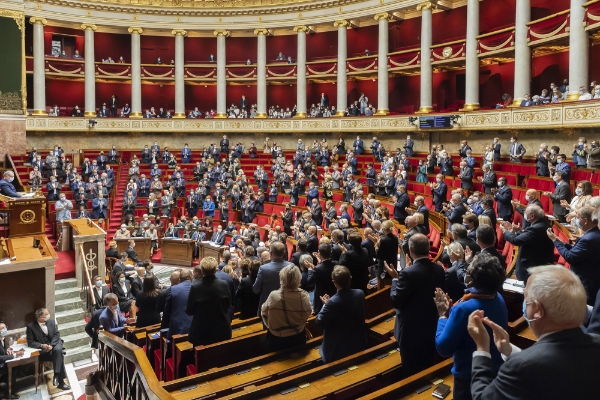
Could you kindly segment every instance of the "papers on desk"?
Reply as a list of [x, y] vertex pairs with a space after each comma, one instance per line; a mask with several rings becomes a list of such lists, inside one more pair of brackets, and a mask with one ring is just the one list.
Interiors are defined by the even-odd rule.
[[525, 282], [516, 280], [514, 279], [506, 279], [504, 283], [503, 284], [503, 289], [509, 291], [520, 293], [524, 293]]
[[0, 261], [0, 265], [4, 265], [11, 264], [11, 262], [10, 258], [5, 258], [7, 259], [4, 259]]
[[21, 195], [21, 198], [30, 198], [34, 197], [35, 193], [25, 193]]
[[24, 355], [21, 357], [16, 357], [10, 360], [7, 360], [6, 363], [8, 363], [12, 362], [26, 358], [29, 358], [33, 352], [37, 352], [41, 350], [29, 347], [25, 344], [14, 344], [9, 348], [16, 352], [22, 349], [26, 350], [25, 351]]

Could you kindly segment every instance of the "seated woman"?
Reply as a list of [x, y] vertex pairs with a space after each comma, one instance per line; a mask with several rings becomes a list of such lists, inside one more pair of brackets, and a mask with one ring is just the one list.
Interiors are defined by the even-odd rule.
[[421, 233], [427, 235], [429, 232], [429, 227], [424, 226], [424, 215], [420, 213], [416, 212], [413, 215], [417, 223], [416, 229]]
[[[436, 337], [436, 347], [439, 354], [443, 357], [454, 357], [454, 364], [452, 371], [454, 378], [454, 389], [453, 394], [455, 400], [471, 399], [471, 372], [473, 353], [477, 348], [467, 330], [468, 318], [476, 310], [482, 310], [485, 316], [506, 330], [508, 325], [508, 315], [506, 305], [502, 297], [499, 293], [505, 278], [505, 271], [501, 266], [497, 258], [484, 252], [475, 256], [468, 267], [464, 280], [467, 285], [467, 290], [462, 299], [453, 305], [449, 296], [440, 289], [436, 289], [435, 300], [439, 315]], [[490, 351], [494, 370], [497, 372], [503, 362], [501, 355], [495, 346], [491, 346]]]
[[129, 282], [125, 277], [125, 272], [120, 272], [116, 277], [117, 279], [113, 280], [112, 288], [112, 292], [117, 295], [119, 303], [119, 307], [121, 311], [125, 313], [130, 312], [130, 317], [135, 319], [136, 315], [136, 301], [131, 291], [131, 286]]
[[145, 274], [143, 282], [142, 291], [137, 293], [135, 303], [139, 309], [137, 316], [136, 327], [139, 328], [161, 323], [160, 313], [157, 309], [158, 295], [159, 291], [156, 285], [157, 280], [153, 274]]
[[261, 308], [261, 314], [264, 325], [268, 328], [266, 339], [266, 352], [278, 351], [301, 345], [306, 343], [306, 334], [304, 330], [306, 322], [312, 313], [312, 309], [308, 293], [300, 289], [301, 277], [300, 270], [294, 265], [289, 265], [280, 270], [280, 290], [272, 291]]

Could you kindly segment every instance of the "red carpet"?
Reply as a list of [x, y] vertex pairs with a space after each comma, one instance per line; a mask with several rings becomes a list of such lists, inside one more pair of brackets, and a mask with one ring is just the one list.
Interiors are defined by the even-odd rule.
[[155, 254], [151, 257], [151, 261], [154, 263], [160, 263], [162, 256], [161, 249], [159, 248]]
[[75, 251], [61, 251], [57, 252], [58, 258], [55, 264], [55, 279], [58, 280], [70, 278], [75, 278]]

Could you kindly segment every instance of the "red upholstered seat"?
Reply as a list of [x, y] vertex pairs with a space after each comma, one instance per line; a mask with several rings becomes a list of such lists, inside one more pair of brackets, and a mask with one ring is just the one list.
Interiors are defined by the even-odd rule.
[[172, 357], [167, 359], [166, 358], [165, 367], [166, 371], [165, 372], [165, 381], [172, 381], [174, 378], [174, 367], [173, 365], [174, 361]]
[[191, 376], [196, 374], [198, 372], [193, 364], [188, 364], [186, 368], [186, 376]]
[[162, 379], [161, 360], [161, 353], [160, 349], [156, 349], [155, 351], [154, 349], [154, 368], [157, 379], [161, 380]]

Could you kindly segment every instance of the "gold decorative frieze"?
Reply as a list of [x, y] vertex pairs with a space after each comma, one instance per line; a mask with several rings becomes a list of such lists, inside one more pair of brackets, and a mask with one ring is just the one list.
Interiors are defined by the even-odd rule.
[[141, 35], [142, 33], [143, 35], [143, 28], [139, 27], [130, 27], [129, 26], [128, 31], [131, 34], [136, 33]]
[[437, 1], [425, 1], [427, 2], [423, 2], [417, 5], [417, 9], [418, 11], [427, 10], [435, 10], [437, 7]]
[[37, 17], [31, 17], [29, 21], [30, 21], [31, 24], [41, 24], [45, 26], [47, 25], [47, 21], [45, 18]]
[[176, 29], [172, 30], [172, 35], [177, 36], [187, 36], [187, 31], [186, 31], [182, 29]]
[[346, 20], [338, 20], [334, 22], [334, 27], [346, 27], [346, 28], [350, 26], [350, 22]]
[[309, 32], [309, 27], [302, 25], [298, 25], [300, 26], [294, 26], [293, 31], [296, 32], [302, 32], [306, 33]]
[[230, 35], [230, 31], [226, 30], [216, 30], [213, 32], [214, 36], [222, 36], [229, 37]]
[[587, 120], [594, 120], [600, 118], [600, 106], [594, 106], [592, 107], [570, 108], [565, 109], [565, 121], [584, 120], [582, 121], [590, 122]]
[[551, 114], [550, 110], [534, 110], [536, 111], [514, 112], [513, 115], [513, 122], [518, 123], [532, 123], [549, 122], [551, 118], [550, 116]]
[[393, 15], [387, 12], [382, 12], [375, 14], [374, 19], [377, 20], [388, 19], [386, 20], [391, 20], [395, 17]]
[[500, 122], [500, 116], [498, 112], [493, 114], [471, 114], [467, 115], [466, 120], [466, 126], [473, 125], [498, 125]]
[[95, 24], [91, 24], [86, 23], [82, 24], [81, 25], [81, 29], [84, 30], [91, 30], [95, 31], [97, 30], [97, 26]]

